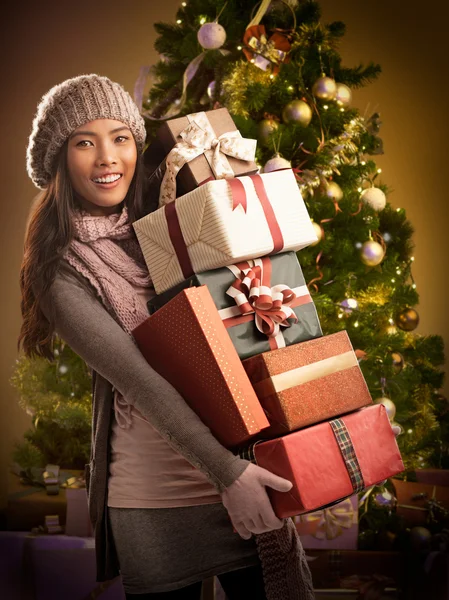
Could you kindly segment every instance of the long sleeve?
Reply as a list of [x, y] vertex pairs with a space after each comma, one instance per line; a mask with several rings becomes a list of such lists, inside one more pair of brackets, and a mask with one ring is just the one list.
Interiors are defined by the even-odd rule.
[[73, 279], [58, 274], [45, 298], [41, 303], [41, 308], [48, 320], [53, 323], [57, 334], [92, 368], [118, 389], [126, 400], [136, 407], [169, 443], [193, 465], [203, 472], [220, 493], [233, 483], [249, 464], [221, 445], [208, 428], [187, 404], [179, 393], [147, 363], [140, 351], [131, 338], [112, 317], [98, 300]]

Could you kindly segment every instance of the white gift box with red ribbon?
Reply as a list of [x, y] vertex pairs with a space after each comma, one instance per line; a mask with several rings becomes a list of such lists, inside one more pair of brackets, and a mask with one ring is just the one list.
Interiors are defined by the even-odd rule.
[[230, 265], [236, 262], [287, 251], [297, 251], [315, 242], [317, 238], [292, 170], [288, 169], [277, 172], [227, 179], [211, 181], [138, 220], [133, 225], [157, 294], [169, 289], [194, 274]]

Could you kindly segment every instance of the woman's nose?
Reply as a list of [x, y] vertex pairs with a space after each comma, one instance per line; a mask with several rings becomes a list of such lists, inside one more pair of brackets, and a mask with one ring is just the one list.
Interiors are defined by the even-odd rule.
[[116, 158], [116, 154], [112, 145], [112, 148], [109, 144], [107, 145], [101, 145], [98, 152], [97, 157], [97, 161], [96, 161], [98, 165], [106, 165], [115, 164], [117, 159]]

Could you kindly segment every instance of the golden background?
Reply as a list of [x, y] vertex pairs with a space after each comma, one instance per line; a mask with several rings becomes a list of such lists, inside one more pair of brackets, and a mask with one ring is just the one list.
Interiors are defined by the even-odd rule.
[[[6, 478], [10, 454], [14, 442], [19, 441], [31, 420], [18, 405], [16, 392], [8, 383], [16, 358], [16, 343], [21, 322], [19, 280], [25, 225], [30, 204], [36, 192], [25, 171], [25, 150], [38, 100], [51, 87], [67, 78], [84, 73], [98, 73], [119, 81], [131, 94], [141, 65], [155, 63], [153, 22], [173, 20], [180, 1], [168, 0], [162, 2], [129, 0], [102, 2], [79, 0], [75, 2], [43, 0], [39, 2], [18, 2], [8, 7], [8, 13], [2, 15], [1, 57], [1, 204], [3, 212], [0, 220], [1, 266], [0, 435], [0, 510], [6, 505]], [[322, 0], [323, 21], [340, 20], [346, 23], [347, 31], [341, 49], [345, 65], [352, 66], [372, 60], [382, 65], [383, 73], [378, 81], [354, 93], [354, 103], [367, 118], [376, 110], [380, 112], [383, 123], [380, 134], [384, 142], [385, 154], [378, 159], [382, 179], [392, 190], [389, 200], [395, 207], [403, 207], [416, 230], [414, 275], [420, 295], [420, 325], [416, 332], [442, 334], [449, 348], [447, 281], [449, 238], [448, 225], [449, 179], [447, 98], [449, 89], [447, 68], [449, 4], [446, 0], [431, 0], [415, 10], [409, 2], [384, 0], [368, 3], [355, 0]]]

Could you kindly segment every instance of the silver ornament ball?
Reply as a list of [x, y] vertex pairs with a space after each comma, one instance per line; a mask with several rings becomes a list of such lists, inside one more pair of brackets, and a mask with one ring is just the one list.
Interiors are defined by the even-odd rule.
[[326, 76], [322, 76], [317, 79], [313, 85], [312, 90], [313, 95], [318, 98], [324, 100], [331, 100], [335, 99], [337, 91], [337, 85], [334, 79]]
[[340, 83], [336, 83], [336, 89], [335, 100], [339, 106], [345, 106], [343, 107], [349, 106], [352, 100], [352, 93], [350, 88], [344, 84]]
[[362, 244], [361, 251], [361, 259], [364, 264], [368, 266], [372, 267], [376, 266], [380, 264], [384, 258], [385, 254], [383, 249], [381, 245], [373, 240], [369, 240]]
[[291, 169], [291, 164], [289, 161], [278, 154], [276, 154], [273, 158], [269, 159], [263, 168], [263, 173], [268, 173], [284, 169]]
[[308, 126], [312, 118], [312, 110], [308, 104], [302, 100], [296, 99], [288, 103], [284, 108], [282, 114], [283, 121], [288, 124], [289, 123], [298, 123], [304, 127]]
[[390, 421], [394, 419], [396, 412], [396, 407], [393, 401], [390, 399], [386, 397], [381, 397], [374, 400], [374, 404], [382, 404], [385, 408]]
[[214, 80], [210, 82], [207, 87], [207, 95], [211, 101], [212, 100], [214, 99], [215, 93], [216, 84], [215, 80]]
[[371, 187], [364, 190], [361, 194], [361, 199], [363, 203], [369, 206], [375, 210], [379, 212], [385, 208], [386, 204], [386, 197], [384, 193], [381, 189], [375, 187]]
[[198, 31], [197, 36], [198, 41], [204, 49], [217, 49], [221, 47], [225, 43], [226, 39], [226, 31], [220, 24], [215, 22], [209, 23], [204, 23]]
[[347, 314], [351, 314], [353, 311], [358, 309], [358, 303], [356, 299], [352, 298], [345, 298], [340, 304], [341, 309]]

